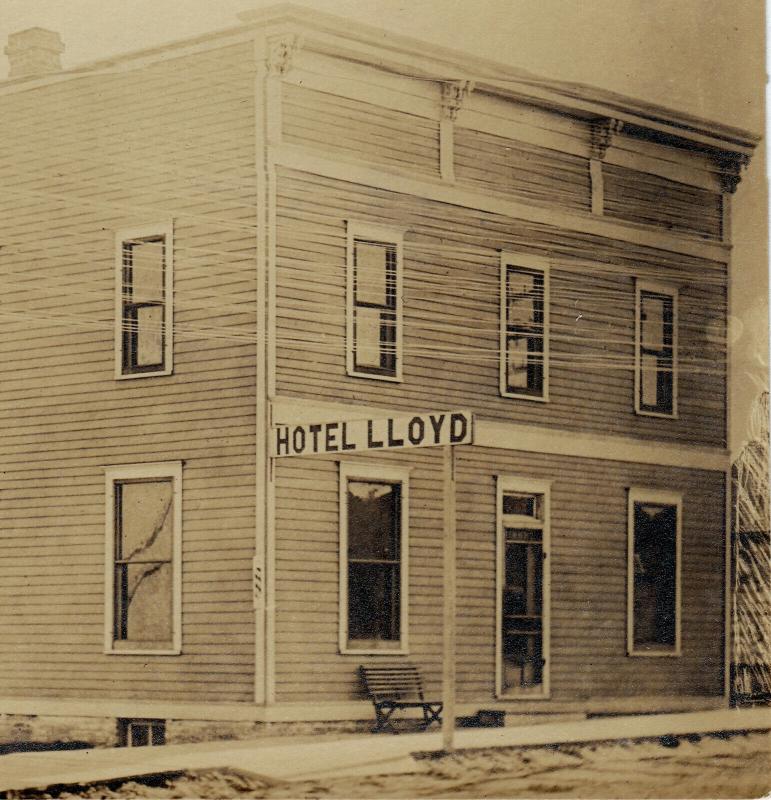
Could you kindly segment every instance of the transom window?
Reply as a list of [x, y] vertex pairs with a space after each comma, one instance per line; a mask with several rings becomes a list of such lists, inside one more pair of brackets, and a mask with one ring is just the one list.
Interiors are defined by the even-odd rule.
[[341, 464], [341, 651], [406, 650], [406, 565], [407, 477], [405, 472]]
[[637, 283], [636, 356], [636, 409], [637, 413], [664, 416], [676, 415], [677, 329], [677, 290], [651, 284]]
[[171, 373], [172, 341], [172, 242], [171, 225], [118, 233], [117, 239], [119, 287], [116, 312], [117, 333], [116, 373], [120, 377], [166, 374]]
[[549, 277], [548, 266], [542, 260], [501, 254], [501, 332], [500, 389], [502, 395], [537, 400], [547, 400], [548, 348], [548, 297]]
[[349, 374], [398, 381], [401, 377], [401, 265], [402, 235], [400, 231], [348, 222], [348, 341], [347, 366]]

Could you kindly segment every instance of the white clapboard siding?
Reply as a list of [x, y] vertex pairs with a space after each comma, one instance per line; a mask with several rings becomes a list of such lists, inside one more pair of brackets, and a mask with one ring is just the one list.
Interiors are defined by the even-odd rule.
[[[195, 701], [249, 701], [253, 698], [255, 649], [251, 565], [254, 548], [256, 308], [256, 197], [252, 49], [246, 44], [138, 68], [79, 78], [3, 98], [0, 212], [3, 219], [0, 278], [3, 289], [0, 346], [0, 581], [4, 623], [0, 628], [0, 666], [3, 695]], [[182, 655], [172, 657], [104, 655], [105, 465], [183, 460], [182, 537]], [[115, 230], [171, 220], [174, 224], [174, 373], [166, 377], [114, 380]]]
[[603, 164], [604, 186], [604, 214], [608, 217], [665, 228], [673, 231], [698, 235], [708, 239], [719, 240], [722, 236], [722, 196], [719, 192], [691, 186], [648, 173], [608, 164]]
[[[469, 407], [488, 417], [580, 430], [716, 445], [724, 443], [725, 362], [724, 327], [726, 300], [724, 266], [712, 262], [525, 223], [500, 216], [282, 170], [278, 188], [277, 300], [276, 304], [277, 386], [281, 394], [332, 401], [350, 401], [395, 408], [434, 408], [440, 395], [443, 407]], [[404, 228], [404, 381], [399, 384], [345, 376], [345, 220], [351, 218]], [[499, 277], [500, 251], [547, 256], [551, 264], [550, 402], [536, 403], [498, 396]], [[665, 421], [634, 415], [634, 276], [671, 282], [679, 286], [679, 418]]]
[[458, 126], [455, 131], [455, 172], [458, 183], [482, 187], [493, 192], [501, 192], [539, 203], [553, 204], [565, 209], [586, 211], [591, 208], [591, 194], [588, 158], [561, 152], [556, 150]]
[[288, 84], [283, 87], [282, 121], [284, 138], [289, 143], [313, 146], [344, 157], [384, 164], [411, 172], [415, 171], [436, 175], [439, 171], [439, 121], [365, 102]]
[[[457, 449], [458, 563], [457, 567], [458, 619], [457, 663], [459, 700], [489, 703], [494, 694], [496, 474], [508, 474], [551, 481], [552, 698], [556, 701], [654, 695], [720, 695], [722, 691], [723, 557], [723, 475], [716, 473], [465, 447]], [[380, 657], [338, 654], [338, 563], [339, 523], [337, 510], [338, 466], [328, 458], [282, 459], [276, 466], [276, 582], [277, 587], [276, 650], [277, 696], [280, 701], [342, 700], [362, 697], [356, 673], [359, 663], [376, 663]], [[627, 488], [634, 485], [667, 488], [683, 494], [682, 567], [682, 657], [671, 659], [643, 659], [626, 657]], [[409, 573], [409, 659], [419, 665], [430, 691], [438, 691], [441, 672], [441, 592], [442, 502], [441, 453], [437, 450], [378, 453], [381, 464], [410, 466]], [[306, 526], [322, 495], [331, 511], [318, 515], [311, 531]], [[325, 558], [317, 558], [323, 544]]]

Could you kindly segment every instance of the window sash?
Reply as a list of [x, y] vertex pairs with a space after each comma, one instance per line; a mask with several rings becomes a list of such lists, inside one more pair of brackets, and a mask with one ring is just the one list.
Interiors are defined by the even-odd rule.
[[680, 584], [681, 562], [681, 497], [675, 493], [633, 488], [629, 490], [628, 505], [628, 611], [627, 650], [629, 655], [680, 656], [680, 635], [681, 601]]
[[501, 254], [501, 285], [500, 312], [501, 316], [500, 389], [502, 396], [547, 401], [548, 329], [548, 308], [549, 274], [548, 266], [542, 259]]
[[182, 471], [180, 462], [160, 463], [107, 467], [106, 472], [105, 650], [108, 654], [133, 653], [171, 655], [181, 652], [181, 487]]
[[635, 406], [638, 413], [668, 416], [676, 416], [677, 368], [677, 291], [638, 283], [637, 292]]
[[115, 332], [116, 338], [115, 375], [117, 379], [171, 374], [173, 350], [172, 345], [173, 315], [172, 299], [173, 287], [173, 226], [171, 221], [116, 233], [116, 269]]
[[357, 377], [365, 377], [389, 381], [401, 381], [402, 363], [402, 231], [372, 224], [347, 221], [347, 335], [346, 350], [347, 374]]
[[[407, 650], [407, 622], [408, 616], [407, 571], [408, 470], [342, 462], [340, 467], [340, 649], [342, 653], [390, 652], [404, 654]], [[371, 526], [363, 536], [357, 537], [353, 526], [361, 526], [371, 522]], [[366, 498], [367, 486], [389, 491]], [[355, 484], [363, 484], [355, 487], [355, 495], [350, 491]], [[385, 539], [382, 546], [378, 545], [379, 538]]]

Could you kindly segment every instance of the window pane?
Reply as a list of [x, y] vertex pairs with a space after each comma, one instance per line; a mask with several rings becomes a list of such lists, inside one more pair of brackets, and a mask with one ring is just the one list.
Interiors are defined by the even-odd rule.
[[389, 277], [393, 281], [393, 269], [395, 257], [395, 247], [386, 244], [355, 241], [355, 259], [356, 303], [365, 303], [385, 306], [389, 304]]
[[138, 647], [157, 648], [168, 646], [172, 641], [172, 565], [168, 562], [137, 564], [117, 564], [115, 570], [115, 640], [128, 642]]
[[145, 723], [130, 723], [130, 746], [134, 747], [139, 746], [147, 746], [150, 744], [149, 729], [149, 725]]
[[351, 560], [362, 559], [395, 560], [399, 558], [400, 486], [396, 484], [390, 484], [374, 482], [348, 481], [348, 555]]
[[542, 603], [542, 549], [540, 544], [507, 543], [506, 548], [504, 614], [515, 615], [540, 616]]
[[507, 368], [507, 381], [510, 389], [524, 389], [528, 388], [528, 339], [525, 337], [508, 337]]
[[641, 403], [645, 406], [658, 406], [659, 402], [658, 383], [658, 373], [659, 360], [656, 355], [644, 354], [641, 357]]
[[664, 335], [665, 303], [671, 305], [671, 299], [642, 292], [641, 300], [642, 346], [647, 349], [661, 351], [665, 346]]
[[639, 503], [634, 504], [634, 646], [639, 647], [670, 649], [675, 646], [676, 624], [676, 557], [677, 513], [676, 507]]
[[116, 484], [116, 531], [116, 558], [124, 561], [139, 560], [149, 561], [170, 560], [172, 556], [173, 506], [172, 482], [168, 479], [163, 481], [125, 482]]
[[124, 244], [124, 264], [130, 266], [131, 284], [131, 300], [136, 303], [153, 302], [162, 302], [164, 295], [164, 239], [151, 240]]
[[136, 355], [135, 366], [145, 366], [162, 365], [164, 360], [163, 334], [164, 314], [164, 306], [145, 306], [136, 309]]
[[399, 567], [394, 565], [350, 563], [348, 570], [349, 604], [348, 636], [350, 641], [398, 641], [400, 637], [400, 610]]
[[507, 301], [508, 311], [507, 321], [509, 325], [526, 326], [535, 322], [535, 274], [511, 269], [508, 273]]
[[357, 367], [380, 369], [383, 365], [381, 354], [381, 310], [365, 307], [356, 307], [355, 312], [355, 362]]

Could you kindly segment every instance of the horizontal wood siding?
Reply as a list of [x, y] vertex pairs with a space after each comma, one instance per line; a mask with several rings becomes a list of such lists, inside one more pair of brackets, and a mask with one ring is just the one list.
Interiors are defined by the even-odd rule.
[[412, 172], [439, 175], [439, 121], [369, 103], [284, 83], [282, 108], [283, 136], [288, 143], [310, 146], [347, 158], [382, 164]]
[[[639, 696], [718, 695], [722, 694], [723, 556], [723, 475], [715, 473], [523, 453], [464, 446], [457, 453], [458, 617], [457, 665], [459, 701], [483, 703], [494, 699], [495, 649], [495, 475], [506, 474], [552, 481], [552, 634], [551, 684], [554, 703]], [[338, 463], [324, 457], [280, 459], [276, 466], [277, 697], [279, 701], [348, 700], [363, 696], [357, 677], [358, 664], [380, 662], [386, 657], [345, 655], [338, 653]], [[633, 658], [626, 655], [627, 488], [633, 485], [664, 489], [683, 493], [682, 584], [682, 656], [678, 658]], [[441, 687], [442, 617], [442, 461], [439, 449], [377, 454], [377, 464], [411, 466], [409, 538], [409, 659], [421, 667], [429, 693], [437, 697]]]
[[[282, 395], [410, 409], [441, 408], [467, 407], [490, 418], [542, 424], [565, 429], [720, 445], [724, 442], [726, 276], [723, 265], [398, 194], [283, 170], [279, 178], [277, 224], [277, 388]], [[406, 228], [404, 243], [404, 382], [399, 384], [345, 376], [345, 222], [348, 218]], [[547, 256], [551, 262], [551, 325], [550, 402], [540, 403], [500, 397], [498, 371], [500, 251]], [[680, 285], [679, 418], [664, 420], [634, 415], [634, 276]]]
[[[198, 701], [252, 701], [255, 645], [250, 574], [255, 532], [255, 237], [254, 110], [251, 47], [244, 45], [134, 69], [113, 70], [2, 98], [0, 282], [4, 288], [0, 316], [0, 568], [0, 695]], [[104, 655], [105, 465], [183, 460], [182, 656]], [[114, 231], [174, 218], [175, 292], [174, 375], [115, 381], [114, 377]]]
[[708, 239], [719, 240], [722, 236], [722, 195], [717, 191], [712, 191], [680, 183], [655, 175], [604, 163], [604, 214], [608, 217], [665, 228], [673, 231], [695, 234]]
[[574, 211], [588, 211], [591, 207], [591, 193], [588, 158], [573, 155], [511, 139], [458, 126], [455, 130], [455, 170], [458, 184], [480, 186], [495, 192], [501, 192], [539, 203], [553, 204]]

